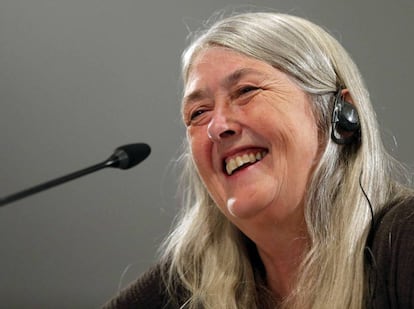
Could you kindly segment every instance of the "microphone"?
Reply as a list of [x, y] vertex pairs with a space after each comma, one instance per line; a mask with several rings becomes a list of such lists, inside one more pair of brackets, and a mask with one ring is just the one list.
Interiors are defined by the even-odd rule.
[[108, 159], [102, 162], [83, 169], [69, 174], [46, 182], [27, 189], [2, 198], [0, 198], [0, 207], [15, 201], [37, 193], [50, 188], [69, 181], [91, 173], [107, 167], [117, 168], [125, 170], [134, 167], [148, 157], [151, 151], [150, 146], [144, 143], [136, 143], [134, 144], [130, 144], [118, 147]]

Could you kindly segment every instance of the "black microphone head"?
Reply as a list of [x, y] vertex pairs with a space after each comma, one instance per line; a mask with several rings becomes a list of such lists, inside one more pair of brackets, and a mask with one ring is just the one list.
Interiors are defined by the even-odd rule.
[[150, 145], [143, 143], [136, 143], [134, 144], [130, 144], [118, 147], [115, 151], [113, 155], [109, 158], [110, 166], [122, 169], [128, 169], [133, 167], [148, 157], [151, 151]]

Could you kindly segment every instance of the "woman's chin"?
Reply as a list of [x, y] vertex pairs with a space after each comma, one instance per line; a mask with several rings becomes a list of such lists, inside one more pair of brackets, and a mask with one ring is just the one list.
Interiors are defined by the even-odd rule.
[[227, 210], [230, 215], [235, 218], [242, 219], [246, 219], [253, 218], [265, 209], [269, 203], [263, 202], [253, 201], [249, 199], [245, 199], [237, 198], [232, 197], [227, 200]]

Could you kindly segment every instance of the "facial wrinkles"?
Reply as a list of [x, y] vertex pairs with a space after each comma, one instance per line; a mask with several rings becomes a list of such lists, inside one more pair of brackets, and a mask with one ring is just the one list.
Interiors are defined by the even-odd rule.
[[[284, 145], [289, 145], [289, 149], [284, 146], [285, 155], [294, 158], [291, 162], [295, 162], [302, 161], [303, 164], [298, 166], [294, 164], [286, 164], [286, 174], [284, 178], [286, 187], [292, 188], [289, 190], [294, 195], [300, 195], [304, 196], [306, 192], [302, 192], [308, 182], [313, 169], [317, 163], [317, 159], [318, 147], [309, 149], [305, 151], [297, 139], [298, 133], [294, 134], [295, 130], [298, 131], [297, 123], [305, 123], [300, 119], [292, 119], [293, 121], [286, 122], [286, 129], [284, 132], [283, 137], [284, 141], [281, 143]], [[288, 173], [292, 173], [304, 180], [303, 185], [298, 185], [294, 179], [296, 178], [287, 177]], [[309, 105], [308, 102], [301, 102], [301, 104], [305, 104], [304, 108], [308, 117], [313, 117], [313, 114]], [[317, 130], [313, 130], [309, 127], [299, 128], [299, 132], [317, 132]], [[307, 138], [318, 140], [317, 136], [310, 136]], [[303, 198], [299, 201], [296, 203], [303, 203]]]
[[[283, 140], [282, 144], [287, 145], [292, 145], [295, 147], [300, 148], [300, 145], [298, 145], [297, 134], [306, 134], [310, 132], [317, 131], [317, 126], [315, 121], [311, 121], [312, 127], [299, 127], [298, 129], [298, 124], [305, 124], [310, 122], [305, 122], [305, 119], [301, 118], [296, 118], [299, 113], [291, 112], [290, 110], [300, 109], [304, 109], [306, 117], [313, 119], [314, 118], [313, 113], [309, 104], [312, 104], [307, 101], [305, 96], [296, 96], [294, 106], [290, 105], [292, 103], [285, 104], [286, 100], [283, 98], [288, 97], [292, 98], [293, 96], [288, 93], [280, 94], [280, 99], [277, 104], [273, 104], [272, 98], [270, 96], [265, 102], [268, 104], [280, 114], [283, 119], [284, 128], [282, 128], [283, 132]], [[314, 153], [310, 153], [305, 156], [313, 157]], [[296, 152], [300, 154], [303, 152]]]
[[[237, 91], [239, 87], [248, 86], [257, 87], [258, 89], [265, 90], [272, 87], [275, 82], [274, 79], [274, 68], [269, 66], [266, 71], [255, 69], [257, 68], [247, 66], [235, 69], [232, 73], [224, 75], [222, 79], [218, 81], [214, 79], [216, 75], [221, 75], [214, 72], [208, 72], [209, 63], [206, 61], [196, 60], [189, 72], [183, 102], [183, 116], [189, 118], [185, 115], [185, 111], [189, 109], [192, 104], [207, 98], [215, 102], [216, 95], [221, 95], [231, 101], [238, 96]], [[206, 74], [200, 76], [198, 70], [200, 70], [199, 66], [203, 67], [201, 70]], [[184, 120], [188, 126], [189, 120], [184, 118]], [[204, 72], [206, 66], [207, 68], [207, 73]]]
[[[260, 105], [265, 103], [270, 104], [272, 108], [277, 109], [279, 114], [281, 113], [280, 108], [281, 102], [286, 101], [289, 97], [289, 93], [284, 89], [285, 87], [281, 80], [273, 78], [273, 81], [268, 74], [260, 74], [262, 75], [254, 74], [260, 76], [260, 81], [261, 85], [257, 86], [265, 90], [270, 90], [254, 94], [249, 100], [254, 100], [256, 95], [258, 95], [258, 99], [264, 99], [264, 102], [259, 101]], [[226, 165], [225, 169], [229, 175], [239, 166], [248, 161], [251, 163], [261, 160], [261, 158], [265, 156], [266, 152], [262, 151], [249, 151], [249, 153], [242, 156], [235, 155], [233, 159], [226, 160]], [[189, 97], [196, 98], [201, 90], [197, 90], [190, 94]], [[198, 130], [191, 130], [190, 126], [187, 131], [189, 136]], [[227, 81], [232, 79], [236, 79], [237, 74], [231, 74], [232, 78], [226, 78]], [[260, 83], [246, 83], [249, 84], [254, 84], [258, 85]], [[270, 91], [277, 87], [277, 91]], [[289, 129], [284, 132], [289, 134]], [[243, 84], [245, 82], [243, 80], [239, 83]], [[291, 142], [295, 142], [293, 138], [291, 138]], [[275, 105], [274, 101], [279, 102]], [[252, 105], [254, 109], [254, 101]], [[247, 77], [246, 80], [250, 80]], [[284, 91], [280, 91], [281, 88]], [[196, 79], [191, 80], [195, 81]], [[238, 70], [237, 72], [242, 70]], [[194, 87], [190, 87], [190, 89]]]
[[[303, 152], [300, 148], [310, 135], [305, 133], [311, 129], [309, 125], [305, 123], [307, 118], [301, 112], [304, 97], [292, 86], [292, 81], [281, 72], [268, 65], [232, 56], [227, 59], [227, 55], [212, 53], [195, 61], [188, 76], [183, 103], [187, 107], [201, 104], [203, 108], [207, 106], [208, 112], [204, 114], [201, 124], [188, 125], [187, 132], [196, 169], [207, 188], [210, 194], [225, 214], [245, 219], [267, 208], [266, 219], [282, 218], [301, 203], [302, 191], [306, 189], [301, 180], [306, 174], [307, 157], [311, 158], [311, 151], [306, 148]], [[213, 112], [217, 110], [217, 101], [223, 103], [222, 98], [227, 98], [226, 106], [234, 108], [234, 115], [243, 126], [242, 137], [238, 142], [233, 138], [223, 146], [213, 142], [207, 138], [207, 124]], [[263, 161], [243, 174], [233, 177], [226, 174], [223, 161], [223, 153], [232, 148], [252, 143], [260, 146], [256, 149], [269, 151]], [[248, 99], [238, 100], [233, 94], [244, 85], [256, 86], [260, 89], [255, 96], [246, 95]], [[258, 70], [262, 74], [241, 74], [246, 67]], [[239, 153], [243, 155], [253, 149], [245, 149]], [[211, 68], [203, 61], [207, 58]], [[273, 203], [278, 207], [267, 207]], [[219, 66], [217, 60], [224, 63]], [[239, 154], [232, 154], [232, 159]], [[261, 187], [254, 187], [257, 182]], [[199, 63], [205, 67], [198, 67]]]
[[[306, 130], [313, 131], [311, 127], [297, 128], [297, 123], [305, 123], [304, 119], [297, 119], [291, 116], [297, 115], [298, 113], [292, 113], [296, 108], [305, 109], [306, 117], [314, 118], [312, 111], [306, 96], [303, 92], [299, 92], [299, 95], [294, 93], [287, 87], [285, 87], [285, 83], [278, 81], [274, 81], [271, 86], [273, 87], [274, 91], [264, 93], [262, 102], [269, 105], [280, 115], [282, 124], [281, 130], [277, 135], [279, 140], [277, 152], [283, 153], [282, 156], [291, 157], [295, 155], [297, 160], [306, 160], [314, 157], [316, 153], [310, 152], [307, 154], [296, 150], [301, 148], [301, 145], [298, 145], [297, 134], [302, 134], [301, 130]], [[282, 178], [285, 186], [290, 186], [294, 187], [295, 183], [288, 183], [289, 179], [288, 174], [292, 172], [297, 173], [303, 173], [307, 170], [298, 170], [294, 163], [292, 167], [288, 165], [284, 166], [284, 177]], [[310, 165], [314, 165], [314, 160], [308, 164]], [[302, 157], [296, 157], [299, 153]], [[304, 176], [309, 177], [308, 172]], [[299, 187], [295, 189], [299, 190]]]

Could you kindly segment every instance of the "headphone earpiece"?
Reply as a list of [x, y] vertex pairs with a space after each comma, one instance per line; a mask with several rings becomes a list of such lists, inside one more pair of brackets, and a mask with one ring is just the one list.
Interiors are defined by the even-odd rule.
[[349, 144], [356, 140], [360, 138], [360, 125], [358, 112], [353, 104], [346, 101], [342, 98], [341, 90], [339, 90], [335, 98], [332, 114], [332, 126], [331, 137], [334, 142], [338, 144]]

